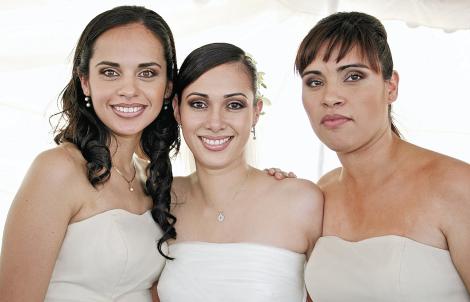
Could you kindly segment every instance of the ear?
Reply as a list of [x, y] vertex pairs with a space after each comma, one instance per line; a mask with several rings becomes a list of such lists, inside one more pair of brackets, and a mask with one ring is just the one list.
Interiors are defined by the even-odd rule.
[[388, 104], [390, 104], [394, 102], [397, 98], [398, 97], [399, 77], [398, 73], [394, 70], [390, 79], [386, 81], [387, 97]]
[[78, 72], [79, 80], [80, 78], [81, 87], [83, 91], [85, 96], [90, 96], [90, 90], [89, 81], [88, 77]]
[[164, 98], [167, 99], [171, 96], [173, 88], [173, 83], [170, 81], [168, 81], [166, 86], [165, 91]]
[[260, 98], [259, 98], [254, 106], [254, 114], [253, 121], [252, 125], [255, 126], [257, 123], [260, 115], [262, 111], [263, 105], [263, 100]]
[[178, 98], [175, 96], [172, 101], [172, 105], [174, 113], [174, 116], [177, 122], [177, 123], [181, 125], [181, 119], [179, 107], [178, 102]]

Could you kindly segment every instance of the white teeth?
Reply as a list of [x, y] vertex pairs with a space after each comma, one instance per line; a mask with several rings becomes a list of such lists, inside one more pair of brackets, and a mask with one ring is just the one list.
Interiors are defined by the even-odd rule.
[[221, 145], [229, 141], [230, 137], [229, 137], [222, 139], [213, 140], [202, 137], [203, 142], [210, 145], [214, 146]]
[[143, 108], [142, 106], [134, 107], [128, 107], [114, 106], [115, 109], [120, 112], [129, 113], [133, 113], [139, 111]]

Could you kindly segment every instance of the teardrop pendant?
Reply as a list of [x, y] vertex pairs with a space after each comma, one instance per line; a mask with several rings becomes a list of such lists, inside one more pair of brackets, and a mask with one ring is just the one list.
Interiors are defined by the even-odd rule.
[[220, 222], [220, 223], [224, 221], [225, 217], [223, 212], [221, 211], [219, 211], [217, 218], [218, 222]]

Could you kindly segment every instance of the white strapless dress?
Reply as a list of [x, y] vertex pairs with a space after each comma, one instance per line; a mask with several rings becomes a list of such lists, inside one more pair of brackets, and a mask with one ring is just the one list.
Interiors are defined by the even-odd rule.
[[470, 302], [470, 296], [452, 262], [449, 251], [423, 244], [402, 236], [388, 235], [387, 236], [375, 237], [356, 242], [346, 241], [338, 237], [332, 236], [321, 237], [317, 242], [305, 269], [305, 279], [307, 288], [310, 295], [315, 302], [364, 302], [368, 301], [399, 302]]
[[158, 278], [164, 265], [164, 258], [158, 253], [157, 242], [162, 233], [160, 229], [153, 219], [149, 210], [141, 215], [134, 214], [121, 209], [113, 209], [76, 223], [69, 225], [58, 257], [54, 269], [46, 297], [44, 302], [109, 302], [113, 301], [126, 302], [151, 302], [150, 287]]
[[251, 243], [217, 243], [195, 242], [182, 242], [169, 245], [169, 254], [176, 260], [167, 260], [165, 267], [158, 283], [158, 293], [161, 302], [180, 302], [184, 301], [199, 302], [301, 302], [306, 301], [306, 294], [303, 275], [306, 260], [305, 255], [281, 248]]

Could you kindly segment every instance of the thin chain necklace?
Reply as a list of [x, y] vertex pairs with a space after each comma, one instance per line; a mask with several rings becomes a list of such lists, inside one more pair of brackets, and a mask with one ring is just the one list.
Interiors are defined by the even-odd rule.
[[134, 178], [135, 180], [136, 172], [136, 168], [135, 163], [133, 160], [134, 172], [132, 178], [129, 180], [125, 177], [121, 171], [115, 166], [112, 167], [116, 170], [116, 171], [128, 184], [128, 188], [130, 192], [133, 192], [134, 190], [133, 183], [132, 185]]
[[[230, 201], [233, 202], [239, 193], [245, 186], [249, 175], [251, 171], [251, 169], [249, 169], [244, 180], [237, 191], [234, 193]], [[217, 210], [218, 214], [217, 217], [217, 221], [220, 223], [224, 222], [225, 218], [225, 215], [224, 210]]]

